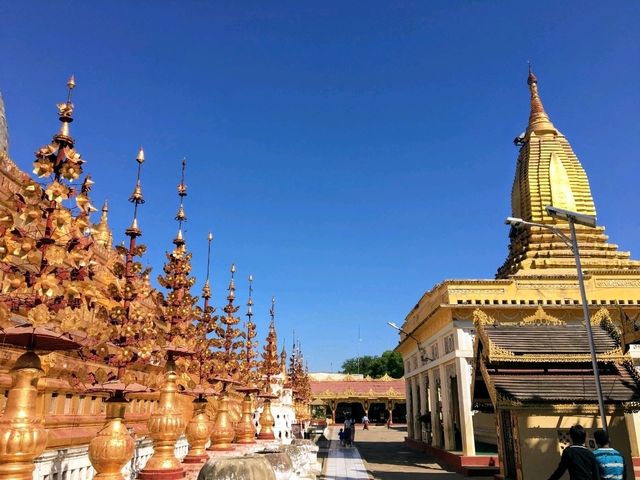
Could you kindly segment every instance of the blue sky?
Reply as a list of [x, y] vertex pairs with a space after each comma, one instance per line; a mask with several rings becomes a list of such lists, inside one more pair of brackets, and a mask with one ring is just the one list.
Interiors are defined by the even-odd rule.
[[0, 6], [0, 89], [5, 99], [10, 130], [10, 153], [20, 166], [29, 168], [35, 149], [48, 141], [58, 126], [54, 104], [64, 100], [66, 77], [76, 74], [74, 137], [96, 182], [93, 197], [97, 205], [109, 198], [111, 223], [118, 241], [131, 216], [127, 199], [133, 187], [137, 147], [146, 148], [143, 187], [147, 202], [140, 210], [140, 222], [149, 251], [146, 260], [158, 274], [176, 231], [177, 186], [181, 157], [188, 157], [187, 244], [193, 252], [198, 292], [204, 279], [207, 231], [214, 231], [212, 278], [215, 304], [222, 305], [231, 261], [238, 265], [238, 297], [244, 302], [247, 275], [253, 272], [259, 337], [265, 338], [270, 295], [278, 297], [277, 332], [290, 345], [294, 328], [313, 371], [337, 370], [345, 358], [392, 349], [398, 338], [385, 322], [400, 322], [425, 291], [444, 278], [491, 278], [506, 256], [507, 229], [502, 222], [510, 213], [510, 192], [517, 152], [511, 140], [524, 129], [528, 116], [527, 59], [533, 62], [544, 104], [555, 125], [567, 136], [588, 173], [599, 216], [614, 243], [640, 257], [638, 167], [640, 56], [640, 4], [636, 2], [459, 2], [265, 2], [145, 1], [143, 2], [3, 2]]

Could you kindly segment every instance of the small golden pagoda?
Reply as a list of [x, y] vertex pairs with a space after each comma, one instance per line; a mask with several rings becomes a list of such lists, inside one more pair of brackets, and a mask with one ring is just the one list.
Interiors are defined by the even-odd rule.
[[[524, 478], [544, 476], [542, 472], [531, 469], [557, 460], [563, 444], [562, 440], [571, 424], [580, 422], [590, 434], [598, 425], [597, 405], [574, 408], [567, 402], [551, 413], [547, 410], [522, 412], [519, 439], [496, 434], [496, 414], [474, 408], [471, 388], [474, 369], [474, 344], [478, 318], [485, 316], [497, 325], [507, 325], [503, 338], [517, 338], [518, 324], [536, 332], [534, 325], [557, 322], [567, 326], [559, 329], [569, 336], [585, 330], [574, 253], [561, 239], [543, 226], [550, 226], [569, 236], [569, 223], [549, 216], [544, 208], [549, 205], [593, 216], [596, 211], [587, 176], [566, 137], [555, 127], [543, 106], [536, 77], [530, 70], [527, 81], [530, 95], [530, 113], [526, 130], [514, 142], [519, 149], [511, 198], [511, 216], [543, 225], [510, 228], [508, 257], [493, 279], [445, 280], [424, 294], [407, 315], [401, 328], [398, 350], [403, 354], [406, 383], [408, 442], [438, 454], [452, 467], [471, 475], [474, 464], [497, 470], [499, 463], [502, 475], [515, 478], [518, 471], [524, 471]], [[627, 345], [640, 339], [640, 263], [609, 241], [604, 228], [575, 225], [593, 329], [611, 324], [622, 340], [620, 357], [603, 357], [602, 362], [628, 361]], [[611, 438], [628, 459], [640, 457], [640, 432], [635, 414], [620, 407], [612, 396], [607, 412]], [[523, 448], [522, 465], [503, 464], [504, 441]], [[548, 362], [564, 354], [549, 346]], [[499, 350], [509, 357], [509, 344], [501, 344]], [[538, 444], [545, 455], [533, 454]], [[506, 368], [495, 363], [486, 368]], [[509, 430], [504, 423], [501, 432]]]

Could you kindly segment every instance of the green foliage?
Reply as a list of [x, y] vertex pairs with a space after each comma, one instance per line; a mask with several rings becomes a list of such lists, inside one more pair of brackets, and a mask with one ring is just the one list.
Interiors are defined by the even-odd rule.
[[387, 374], [394, 378], [399, 378], [403, 376], [404, 372], [404, 368], [402, 358], [399, 352], [389, 350], [378, 356], [363, 356], [359, 358], [351, 358], [346, 360], [342, 365], [342, 373], [355, 374], [359, 373], [365, 375], [371, 376], [373, 378], [379, 378]]

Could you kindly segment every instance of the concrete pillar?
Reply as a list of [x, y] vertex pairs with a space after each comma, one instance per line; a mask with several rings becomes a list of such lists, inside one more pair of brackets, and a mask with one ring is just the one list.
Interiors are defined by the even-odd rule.
[[410, 419], [412, 418], [413, 414], [412, 407], [413, 409], [412, 402], [412, 390], [411, 386], [412, 382], [412, 377], [408, 377], [405, 382], [406, 400], [407, 422], [407, 435], [409, 438], [413, 438], [413, 427], [412, 423]]
[[471, 377], [468, 360], [463, 357], [457, 357], [455, 363], [457, 380], [459, 403], [460, 428], [462, 440], [463, 455], [475, 455], [475, 444], [473, 428], [471, 393]]
[[451, 397], [450, 386], [450, 379], [447, 373], [445, 365], [440, 364], [439, 369], [441, 384], [441, 390], [443, 418], [444, 438], [444, 448], [447, 450], [451, 450], [455, 448], [455, 444], [452, 418], [450, 401]]
[[437, 412], [437, 405], [438, 399], [437, 399], [436, 376], [436, 369], [431, 369], [428, 371], [429, 381], [429, 393], [431, 409], [431, 420], [433, 440], [433, 445], [438, 446], [442, 445], [442, 440], [440, 436], [439, 420]]
[[419, 380], [419, 376], [417, 375], [412, 378], [412, 399], [413, 415], [411, 421], [413, 425], [413, 438], [416, 440], [421, 440], [421, 430], [419, 427], [419, 422], [416, 417], [420, 414], [420, 403]]
[[[419, 411], [420, 415], [424, 415], [428, 410], [427, 406], [428, 402], [427, 399], [428, 395], [427, 384], [427, 372], [422, 372], [419, 377], [420, 404]], [[420, 430], [421, 434], [424, 428], [425, 424], [419, 421]], [[426, 442], [428, 438], [422, 438], [420, 439]]]

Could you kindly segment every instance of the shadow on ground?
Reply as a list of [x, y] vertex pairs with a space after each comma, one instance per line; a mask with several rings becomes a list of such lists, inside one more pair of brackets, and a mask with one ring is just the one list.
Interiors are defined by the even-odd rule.
[[390, 430], [382, 428], [368, 431], [358, 431], [356, 437], [356, 445], [364, 461], [370, 475], [376, 480], [413, 480], [429, 478], [431, 480], [461, 480], [465, 478], [461, 475], [447, 470], [434, 459], [425, 453], [408, 448], [404, 442], [404, 437], [406, 433], [406, 427], [394, 427]]

